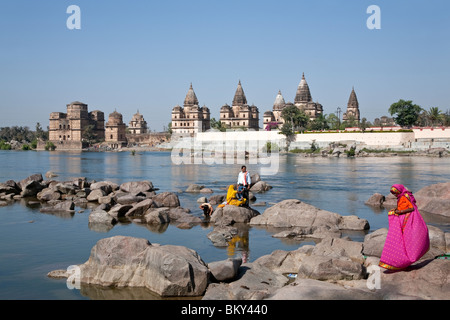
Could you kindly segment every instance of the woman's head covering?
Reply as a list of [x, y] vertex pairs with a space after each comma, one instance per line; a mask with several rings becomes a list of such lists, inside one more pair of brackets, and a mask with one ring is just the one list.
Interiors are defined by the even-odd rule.
[[404, 185], [399, 184], [395, 184], [391, 187], [390, 192], [393, 194], [398, 198], [396, 199], [400, 199], [403, 195], [408, 194], [409, 197], [412, 203], [415, 203], [416, 201], [413, 195]]

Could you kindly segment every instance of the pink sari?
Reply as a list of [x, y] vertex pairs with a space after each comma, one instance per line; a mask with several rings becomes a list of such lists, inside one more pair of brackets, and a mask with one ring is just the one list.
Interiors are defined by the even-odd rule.
[[401, 192], [397, 196], [398, 201], [403, 196], [409, 199], [414, 208], [414, 211], [401, 215], [389, 215], [389, 229], [381, 257], [379, 265], [384, 268], [393, 270], [397, 270], [405, 268], [409, 266], [418, 260], [428, 251], [430, 242], [429, 239], [428, 229], [423, 219], [418, 210], [414, 196], [402, 185], [393, 185]]

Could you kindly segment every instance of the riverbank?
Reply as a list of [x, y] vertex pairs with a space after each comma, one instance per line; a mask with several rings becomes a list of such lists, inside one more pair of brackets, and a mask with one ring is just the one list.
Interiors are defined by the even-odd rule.
[[[92, 293], [97, 297], [110, 287], [127, 287], [130, 293], [132, 287], [140, 288], [144, 287], [163, 297], [200, 297], [206, 300], [291, 299], [447, 299], [448, 285], [447, 281], [450, 271], [449, 262], [437, 258], [450, 251], [450, 235], [435, 227], [429, 226], [431, 249], [424, 257], [405, 272], [395, 273], [379, 272], [380, 289], [372, 272], [377, 265], [387, 231], [384, 227], [367, 234], [362, 241], [354, 241], [344, 235], [345, 231], [360, 231], [369, 229], [368, 221], [354, 216], [344, 216], [317, 208], [298, 200], [288, 199], [274, 204], [262, 212], [256, 210], [233, 206], [226, 206], [216, 210], [208, 222], [214, 229], [207, 235], [214, 246], [224, 243], [227, 247], [234, 237], [245, 238], [241, 232], [248, 225], [264, 228], [270, 226], [279, 230], [273, 237], [289, 239], [310, 239], [315, 245], [305, 245], [293, 251], [276, 250], [251, 262], [245, 261], [245, 257], [222, 260], [205, 263], [200, 255], [187, 246], [175, 246], [152, 243], [144, 239], [132, 237], [109, 237], [99, 240], [92, 250], [90, 259], [80, 266], [81, 290], [90, 297]], [[36, 197], [41, 212], [62, 215], [72, 215], [76, 207], [90, 204], [89, 228], [98, 232], [107, 232], [120, 222], [144, 224], [153, 229], [159, 229], [168, 224], [176, 224], [178, 228], [185, 229], [205, 222], [182, 207], [176, 192], [159, 192], [150, 181], [131, 181], [118, 184], [107, 181], [89, 181], [82, 178], [70, 181], [59, 181], [49, 172], [45, 181], [38, 173], [20, 181], [8, 181], [2, 184], [2, 192], [13, 201], [20, 199]], [[71, 277], [69, 270], [50, 271], [50, 277]], [[436, 191], [428, 186], [425, 191], [418, 190], [418, 200], [424, 192], [427, 197], [436, 195]], [[193, 192], [199, 196], [205, 195], [202, 188], [189, 187], [183, 192]], [[264, 188], [266, 193], [272, 189]]]

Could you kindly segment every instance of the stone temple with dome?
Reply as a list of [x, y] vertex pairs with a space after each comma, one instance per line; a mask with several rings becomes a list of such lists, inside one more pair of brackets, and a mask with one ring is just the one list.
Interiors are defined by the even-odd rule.
[[252, 130], [259, 131], [259, 110], [256, 106], [252, 105], [248, 105], [246, 97], [240, 81], [239, 81], [231, 107], [226, 104], [220, 108], [220, 121], [226, 128], [235, 129]]
[[171, 128], [173, 133], [178, 134], [191, 134], [205, 131], [210, 129], [210, 110], [205, 106], [199, 108], [199, 102], [193, 88], [192, 84], [191, 84], [184, 101], [183, 107], [177, 105], [172, 109]]
[[293, 105], [302, 110], [305, 114], [309, 116], [310, 120], [316, 119], [319, 115], [323, 114], [323, 106], [317, 102], [313, 102], [309, 86], [307, 82], [304, 73], [300, 82], [297, 88], [296, 95], [294, 101], [294, 103], [290, 102], [286, 103], [280, 90], [277, 95], [273, 106], [273, 110], [266, 111], [263, 116], [263, 123], [265, 128], [269, 123], [275, 123], [279, 125], [284, 124], [284, 120], [281, 115], [284, 108]]

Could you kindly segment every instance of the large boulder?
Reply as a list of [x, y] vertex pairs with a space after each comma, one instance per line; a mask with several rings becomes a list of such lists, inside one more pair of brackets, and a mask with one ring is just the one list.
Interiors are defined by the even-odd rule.
[[[170, 297], [183, 296], [190, 297], [203, 295], [207, 287], [209, 272], [207, 266], [195, 251], [182, 246], [151, 244], [148, 240], [139, 238], [119, 236], [99, 240], [92, 250], [88, 261], [78, 266], [80, 270], [80, 283], [84, 283], [110, 287], [145, 287], [163, 297]], [[49, 276], [57, 272], [50, 272]]]
[[445, 183], [440, 183], [427, 186], [414, 193], [416, 198], [419, 209], [429, 213], [450, 217], [450, 182]]
[[146, 192], [155, 190], [153, 186], [152, 182], [145, 180], [143, 181], [136, 181], [126, 182], [120, 185], [120, 190], [125, 192], [132, 193]]
[[150, 207], [151, 208], [156, 208], [157, 204], [151, 199], [146, 199], [144, 200], [139, 202], [133, 205], [133, 206], [126, 214], [127, 217], [140, 217], [144, 215]]
[[175, 208], [180, 206], [180, 202], [178, 197], [175, 193], [171, 192], [162, 192], [152, 197], [152, 200], [156, 202], [159, 207], [175, 207]]
[[271, 189], [272, 189], [272, 187], [264, 181], [259, 181], [257, 182], [251, 186], [250, 191], [257, 193], [260, 193], [265, 192]]
[[369, 229], [369, 224], [367, 220], [354, 216], [342, 216], [338, 214], [317, 208], [299, 200], [289, 199], [280, 202], [273, 206], [265, 210], [263, 214], [252, 218], [250, 222], [251, 225], [264, 225], [278, 227], [315, 227], [324, 226], [331, 229], [336, 228], [340, 230], [364, 230]]
[[247, 207], [240, 207], [232, 205], [226, 205], [223, 207], [217, 208], [211, 216], [210, 221], [217, 225], [229, 225], [235, 223], [247, 223], [251, 221], [251, 219], [261, 214], [257, 210]]

